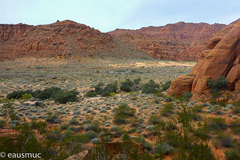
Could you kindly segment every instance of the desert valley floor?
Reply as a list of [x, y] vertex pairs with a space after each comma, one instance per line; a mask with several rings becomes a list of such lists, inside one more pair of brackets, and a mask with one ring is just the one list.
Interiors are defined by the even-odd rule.
[[[118, 82], [118, 87], [127, 79], [133, 80], [141, 77], [141, 84], [147, 83], [151, 79], [160, 85], [172, 80], [182, 74], [189, 74], [196, 62], [176, 61], [129, 59], [101, 58], [62, 59], [48, 58], [30, 58], [32, 57], [13, 60], [7, 60], [0, 63], [0, 94], [1, 98], [0, 105], [1, 107], [5, 102], [4, 98], [10, 93], [17, 90], [41, 90], [52, 87], [58, 87], [64, 90], [77, 90], [79, 99], [77, 102], [68, 102], [65, 104], [59, 104], [50, 99], [42, 101], [31, 98], [27, 100], [16, 100], [12, 102], [19, 118], [18, 122], [21, 123], [25, 120], [29, 122], [34, 119], [38, 121], [45, 121], [44, 118], [50, 112], [53, 114], [58, 113], [58, 117], [56, 121], [48, 124], [52, 128], [58, 128], [63, 124], [68, 124], [73, 118], [77, 123], [70, 125], [74, 128], [81, 128], [75, 130], [75, 133], [81, 133], [85, 132], [90, 119], [92, 121], [97, 120], [102, 128], [107, 128], [112, 131], [115, 125], [113, 121], [114, 114], [113, 110], [119, 106], [119, 104], [124, 103], [135, 110], [136, 119], [142, 119], [141, 123], [135, 126], [131, 125], [134, 120], [130, 120], [130, 123], [119, 125], [122, 129], [128, 131], [132, 130], [129, 135], [134, 138], [142, 135], [146, 141], [154, 146], [156, 139], [151, 133], [151, 126], [150, 117], [154, 115], [161, 115], [161, 111], [166, 103], [163, 91], [161, 95], [149, 94], [144, 94], [138, 91], [128, 93], [123, 91], [119, 91], [115, 94], [107, 97], [103, 97], [99, 95], [95, 97], [85, 97], [84, 95], [93, 88], [91, 87], [102, 81], [105, 85], [116, 81]], [[215, 111], [214, 105], [210, 105], [205, 105], [198, 114], [204, 117], [220, 117], [224, 118], [226, 123], [239, 120], [239, 116], [233, 115], [229, 106], [221, 106]], [[224, 152], [230, 149], [217, 144], [210, 140], [210, 146], [215, 158], [225, 159]], [[175, 108], [170, 116], [161, 116], [163, 120], [174, 119], [176, 113], [181, 107], [180, 102], [176, 99], [171, 102]], [[194, 108], [196, 104], [198, 106], [206, 102], [193, 102], [191, 101], [184, 104], [189, 108]], [[239, 142], [239, 134], [233, 134], [231, 129], [227, 128], [233, 139], [236, 138]], [[195, 120], [193, 125], [203, 125], [203, 121]], [[0, 120], [10, 121], [1, 112]], [[5, 129], [10, 127], [15, 123], [6, 123]], [[44, 106], [36, 106], [35, 103], [39, 101]], [[164, 159], [171, 159], [172, 155], [166, 155]], [[217, 136], [212, 132], [211, 139]], [[117, 141], [120, 139], [115, 137], [111, 140]], [[221, 111], [221, 114], [217, 114], [217, 111]], [[89, 142], [90, 146], [93, 143]]]

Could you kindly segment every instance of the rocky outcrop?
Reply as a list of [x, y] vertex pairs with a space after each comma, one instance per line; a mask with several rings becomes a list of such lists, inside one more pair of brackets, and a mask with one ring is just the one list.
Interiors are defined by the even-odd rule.
[[88, 56], [95, 57], [102, 57], [106, 56], [117, 57], [128, 56], [132, 58], [136, 56], [139, 58], [144, 57], [150, 57], [143, 53], [138, 53], [137, 55], [135, 50], [131, 51], [127, 44], [115, 39], [110, 35], [106, 33], [101, 33], [100, 31], [85, 25], [81, 24], [68, 20], [64, 21], [58, 21], [52, 24], [46, 25], [30, 26], [32, 25], [20, 24], [15, 25], [1, 24], [0, 27], [0, 61], [6, 59], [11, 59], [18, 58], [26, 56], [43, 57], [47, 57], [66, 58]]
[[[240, 58], [240, 19], [233, 24], [231, 24], [231, 29], [222, 37], [217, 36], [211, 39], [208, 48], [212, 48], [211, 52], [207, 51], [203, 52], [200, 59], [191, 72], [191, 74], [197, 74], [192, 83], [192, 87], [190, 91], [193, 93], [193, 97], [198, 97], [198, 95], [202, 94], [205, 89], [209, 88], [207, 83], [210, 78], [216, 81], [219, 76], [225, 76], [229, 83], [229, 89], [233, 90], [237, 90], [239, 86], [238, 83], [240, 76], [240, 66], [239, 62]], [[179, 95], [183, 93], [178, 91], [184, 86], [180, 80], [177, 87], [173, 82], [177, 80], [174, 80], [171, 85], [171, 87], [176, 86], [175, 90], [175, 94]], [[166, 94], [172, 95], [173, 91], [169, 90]], [[235, 84], [237, 84], [236, 86], [235, 88]], [[175, 78], [178, 79], [180, 78]]]
[[[199, 24], [189, 23], [180, 22], [175, 24], [169, 24], [165, 26], [157, 27], [149, 26], [151, 27], [144, 27], [137, 30], [133, 30], [117, 29], [111, 32], [107, 32], [111, 35], [121, 39], [123, 35], [127, 33], [136, 36], [141, 36], [146, 39], [140, 44], [136, 45], [140, 47], [145, 43], [150, 40], [154, 41], [156, 43], [161, 46], [159, 49], [158, 54], [160, 55], [158, 59], [171, 60], [184, 60], [197, 61], [201, 55], [201, 51], [205, 50], [212, 35], [223, 29], [226, 26], [222, 24], [215, 24], [211, 25], [204, 23], [197, 23]], [[130, 42], [134, 44], [135, 40], [131, 39]], [[143, 52], [148, 53], [148, 50]], [[156, 58], [158, 57], [153, 57]]]
[[181, 95], [185, 93], [186, 92], [191, 92], [192, 86], [193, 81], [196, 75], [197, 74], [189, 74], [185, 75], [181, 75], [176, 78], [172, 81], [171, 85], [168, 90], [168, 94], [171, 95], [175, 95], [175, 94], [179, 95], [179, 94]]

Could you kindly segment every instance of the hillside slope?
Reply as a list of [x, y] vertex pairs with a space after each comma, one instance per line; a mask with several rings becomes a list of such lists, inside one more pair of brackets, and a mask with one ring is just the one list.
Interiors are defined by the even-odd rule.
[[[209, 41], [213, 34], [215, 34], [224, 28], [227, 25], [221, 24], [216, 24], [210, 25], [206, 23], [188, 23], [180, 22], [175, 24], [168, 24], [165, 26], [155, 27], [151, 26], [149, 27], [144, 27], [140, 29], [136, 30], [117, 29], [111, 32], [107, 32], [111, 35], [125, 42], [128, 36], [129, 38], [129, 34], [136, 36], [145, 37], [146, 43], [147, 45], [148, 41], [155, 41], [155, 46], [157, 45], [161, 46], [161, 51], [157, 51], [153, 50], [152, 52], [158, 53], [161, 52], [161, 56], [155, 58], [170, 60], [184, 60], [197, 61], [201, 53], [206, 47]], [[128, 42], [129, 43], [137, 44], [135, 41], [140, 41], [135, 38], [135, 40], [129, 39]], [[138, 47], [144, 46], [142, 41]], [[144, 52], [147, 53], [149, 52]]]
[[81, 24], [68, 20], [62, 22], [58, 21], [55, 23], [47, 25], [42, 25], [34, 26], [23, 24], [12, 25], [4, 24], [0, 24], [0, 61], [6, 59], [10, 59], [19, 58], [24, 56], [45, 57], [67, 58], [74, 57], [90, 56], [91, 57], [103, 57], [107, 56], [114, 57], [143, 58], [148, 58], [149, 56], [143, 53], [137, 52], [131, 49], [132, 46], [124, 43], [114, 38], [110, 35], [106, 33], [101, 33], [100, 31], [85, 25]]

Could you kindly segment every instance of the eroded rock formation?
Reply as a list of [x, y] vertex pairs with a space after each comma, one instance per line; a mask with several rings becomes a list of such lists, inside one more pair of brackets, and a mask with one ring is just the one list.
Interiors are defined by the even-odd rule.
[[[121, 40], [126, 41], [127, 37], [123, 38], [127, 34], [133, 35], [131, 37], [135, 36], [134, 39], [129, 38], [128, 42], [132, 44], [132, 43], [140, 48], [145, 45], [149, 44], [149, 41], [154, 41], [157, 45], [161, 46], [157, 52], [153, 49], [150, 53], [148, 50], [142, 50], [147, 54], [155, 52], [158, 56], [159, 54], [158, 59], [169, 60], [177, 60], [181, 61], [184, 60], [193, 61], [197, 61], [201, 55], [201, 52], [205, 49], [208, 44], [210, 38], [216, 33], [223, 29], [226, 26], [223, 24], [216, 24], [210, 25], [206, 23], [188, 23], [181, 22], [173, 24], [167, 24], [166, 26], [154, 27], [152, 26], [148, 27], [144, 27], [140, 29], [136, 30], [122, 29], [117, 29], [111, 32], [107, 32], [111, 35]], [[156, 55], [152, 57], [157, 58]], [[136, 43], [140, 41], [142, 43]]]
[[210, 78], [216, 81], [219, 76], [225, 76], [229, 83], [228, 88], [235, 91], [240, 89], [239, 85], [240, 73], [240, 20], [238, 20], [225, 29], [222, 33], [226, 35], [222, 36], [217, 35], [211, 39], [209, 45], [208, 43], [208, 48], [213, 50], [207, 50], [202, 53], [201, 57], [198, 62], [192, 70], [190, 75], [194, 77], [192, 84], [188, 83], [189, 87], [184, 87], [186, 82], [182, 80], [189, 77], [189, 75], [182, 75], [173, 80], [167, 94], [171, 95], [175, 94], [179, 95], [187, 91], [193, 93], [193, 99], [198, 97], [205, 89], [209, 88], [207, 83]]
[[93, 56], [101, 57], [108, 56], [119, 57], [128, 56], [132, 58], [136, 56], [139, 58], [147, 55], [143, 53], [141, 54], [137, 54], [128, 47], [126, 43], [122, 43], [121, 41], [117, 40], [110, 35], [106, 33], [101, 33], [100, 31], [85, 25], [68, 20], [63, 21], [58, 21], [52, 24], [46, 25], [30, 26], [32, 25], [20, 24], [15, 25], [7, 24], [0, 24], [0, 61], [7, 59], [11, 59], [20, 58], [25, 56], [42, 57], [70, 58], [73, 56], [88, 56], [95, 57]]

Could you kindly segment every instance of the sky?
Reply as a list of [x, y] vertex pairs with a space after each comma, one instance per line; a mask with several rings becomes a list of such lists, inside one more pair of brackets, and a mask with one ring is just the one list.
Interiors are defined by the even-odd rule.
[[0, 0], [0, 24], [15, 24], [22, 23], [32, 25], [50, 24], [55, 22], [58, 20], [62, 21], [65, 20], [72, 20], [76, 22], [84, 24], [104, 32], [112, 31], [118, 28], [123, 29], [138, 29], [142, 27], [153, 26], [163, 26], [170, 23], [176, 23], [180, 21], [198, 23], [203, 22], [211, 24], [218, 23], [228, 24], [240, 18], [240, 0]]

